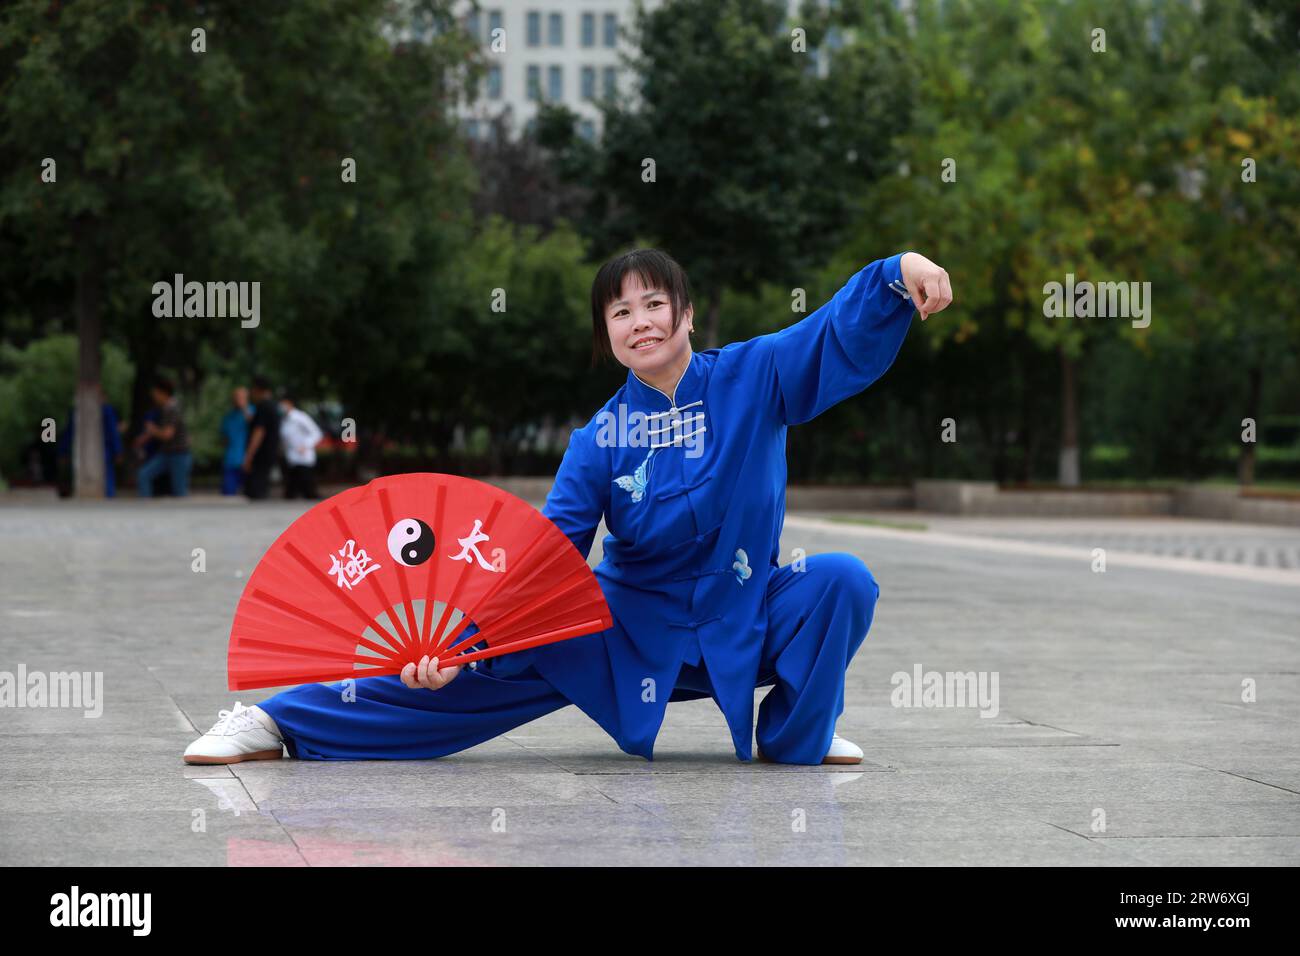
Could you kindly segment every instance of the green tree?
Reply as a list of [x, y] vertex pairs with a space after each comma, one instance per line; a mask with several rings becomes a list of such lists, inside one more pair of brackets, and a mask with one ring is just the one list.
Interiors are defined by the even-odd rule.
[[[1043, 5], [1024, 0], [916, 4], [913, 51], [919, 80], [912, 123], [898, 140], [900, 168], [872, 191], [869, 230], [881, 229], [944, 264], [960, 286], [954, 318], [927, 324], [926, 335], [957, 343], [1000, 338], [1016, 356], [1025, 339], [1056, 364], [1059, 482], [1076, 485], [1080, 479], [1080, 382], [1098, 345], [1120, 337], [1141, 349], [1188, 332], [1186, 314], [1196, 292], [1184, 273], [1193, 248], [1204, 236], [1189, 228], [1186, 170], [1199, 151], [1190, 133], [1198, 105], [1215, 97], [1198, 58], [1222, 36], [1204, 35], [1208, 14], [1180, 4], [1095, 3]], [[1067, 272], [1080, 282], [1151, 282], [1151, 328], [1135, 328], [1127, 318], [1078, 318], [1053, 315], [1044, 308], [1048, 282], [1066, 283]], [[1041, 394], [1026, 394], [1018, 430], [1026, 441]], [[984, 379], [1006, 376], [995, 356], [966, 385], [985, 391]]]
[[1216, 446], [1228, 438], [1237, 448], [1237, 474], [1242, 485], [1255, 482], [1259, 441], [1238, 440], [1248, 419], [1262, 429], [1270, 384], [1277, 388], [1277, 401], [1293, 413], [1300, 401], [1300, 312], [1295, 307], [1293, 287], [1300, 268], [1300, 58], [1300, 7], [1277, 0], [1226, 0], [1207, 9], [1199, 33], [1198, 63], [1205, 92], [1187, 122], [1188, 158], [1184, 171], [1191, 183], [1186, 226], [1196, 235], [1184, 262], [1186, 281], [1195, 288], [1199, 307], [1188, 316], [1191, 333], [1214, 342], [1231, 361], [1231, 378], [1239, 387], [1237, 400], [1216, 420]]
[[546, 237], [536, 226], [515, 226], [494, 215], [487, 218], [453, 256], [429, 306], [434, 312], [419, 346], [391, 359], [406, 398], [428, 418], [417, 429], [445, 448], [456, 425], [485, 426], [490, 434], [489, 457], [494, 473], [503, 471], [507, 449], [516, 442], [521, 424], [588, 414], [618, 382], [610, 375], [581, 377], [590, 353], [590, 287], [595, 268], [585, 262], [581, 240], [563, 219]]
[[[67, 333], [39, 339], [22, 349], [0, 343], [0, 454], [0, 469], [21, 467], [20, 454], [42, 431], [41, 422], [48, 417], [55, 422], [54, 436], [69, 424], [67, 415], [77, 380], [79, 353], [77, 339]], [[105, 400], [121, 410], [129, 397], [133, 368], [122, 348], [109, 344], [104, 347], [102, 382]], [[100, 421], [100, 412], [97, 403], [90, 421]]]
[[572, 116], [560, 111], [544, 112], [538, 134], [570, 179], [590, 184], [592, 197], [579, 223], [598, 259], [639, 237], [667, 248], [688, 271], [700, 301], [695, 304], [706, 348], [722, 344], [720, 303], [725, 290], [748, 290], [765, 280], [799, 285], [842, 237], [849, 186], [874, 172], [892, 125], [889, 73], [884, 58], [857, 58], [849, 69], [821, 77], [815, 55], [827, 40], [828, 16], [814, 4], [788, 17], [783, 0], [671, 0], [648, 12], [640, 3], [630, 31], [629, 99], [601, 103], [604, 133], [598, 146], [572, 135]]
[[[382, 282], [395, 300], [399, 335], [425, 314], [416, 293], [427, 286], [428, 264], [450, 245], [456, 211], [464, 206], [470, 176], [445, 113], [473, 44], [455, 25], [448, 0], [392, 4], [379, 0], [305, 0], [291, 4], [127, 0], [112, 4], [67, 4], [22, 0], [0, 9], [0, 160], [0, 237], [14, 253], [0, 258], [0, 278], [10, 302], [28, 291], [71, 303], [80, 352], [76, 402], [84, 421], [101, 375], [101, 343], [106, 333], [127, 343], [138, 368], [137, 405], [158, 365], [191, 368], [200, 340], [255, 362], [338, 346], [357, 326], [375, 322], [369, 293]], [[181, 273], [189, 280], [260, 282], [262, 325], [249, 330], [233, 318], [157, 318], [153, 312], [153, 284]], [[102, 485], [98, 430], [77, 429], [78, 495], [91, 496]], [[343, 163], [356, 162], [356, 182], [344, 182]]]

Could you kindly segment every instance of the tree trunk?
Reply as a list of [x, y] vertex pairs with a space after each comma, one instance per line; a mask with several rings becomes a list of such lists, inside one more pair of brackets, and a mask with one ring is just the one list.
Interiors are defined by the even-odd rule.
[[998, 411], [994, 410], [990, 414], [993, 420], [992, 424], [985, 431], [986, 436], [991, 440], [993, 457], [992, 468], [994, 479], [1000, 486], [1008, 482], [1008, 458], [1006, 438], [1007, 429]]
[[1256, 469], [1258, 441], [1262, 437], [1259, 433], [1259, 413], [1262, 390], [1262, 365], [1257, 359], [1248, 370], [1248, 379], [1249, 383], [1245, 417], [1250, 418], [1255, 424], [1254, 442], [1243, 442], [1238, 464], [1238, 474], [1239, 484], [1243, 486], [1253, 485], [1256, 479]]
[[709, 297], [707, 306], [706, 325], [706, 336], [705, 349], [715, 348], [719, 346], [720, 328], [720, 297], [716, 294]]
[[1077, 394], [1075, 361], [1069, 357], [1064, 348], [1060, 347], [1062, 433], [1058, 465], [1058, 483], [1067, 487], [1077, 487], [1080, 483]]
[[105, 490], [105, 455], [101, 390], [101, 323], [102, 305], [95, 265], [87, 263], [79, 273], [76, 284], [76, 309], [78, 344], [78, 375], [75, 399], [76, 418], [73, 470], [75, 497], [91, 499], [103, 498]]
[[1020, 472], [1020, 480], [1022, 484], [1028, 484], [1032, 473], [1032, 468], [1037, 446], [1037, 431], [1034, 417], [1036, 409], [1032, 399], [1032, 383], [1026, 382], [1022, 388], [1019, 440], [1022, 454]]

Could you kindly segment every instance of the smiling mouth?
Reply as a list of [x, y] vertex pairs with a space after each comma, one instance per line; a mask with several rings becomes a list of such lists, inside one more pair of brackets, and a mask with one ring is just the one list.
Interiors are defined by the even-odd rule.
[[651, 350], [663, 341], [661, 338], [649, 337], [644, 337], [630, 347], [635, 351], [642, 351]]

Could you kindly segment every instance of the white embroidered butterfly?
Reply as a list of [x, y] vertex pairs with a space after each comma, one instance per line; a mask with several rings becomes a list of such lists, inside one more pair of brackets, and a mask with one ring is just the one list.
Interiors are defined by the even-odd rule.
[[615, 482], [621, 489], [630, 492], [632, 501], [637, 502], [641, 501], [647, 489], [648, 477], [647, 466], [656, 449], [652, 449], [632, 475], [625, 475], [616, 477]]
[[751, 577], [752, 573], [752, 569], [748, 563], [748, 558], [746, 552], [742, 549], [737, 549], [735, 555], [737, 559], [733, 564], [733, 568], [737, 576], [739, 583], [743, 586], [744, 581]]

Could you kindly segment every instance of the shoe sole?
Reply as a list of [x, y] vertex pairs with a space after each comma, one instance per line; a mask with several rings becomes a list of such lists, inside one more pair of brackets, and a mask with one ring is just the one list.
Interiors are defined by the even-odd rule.
[[282, 750], [267, 750], [226, 757], [199, 755], [184, 755], [184, 762], [193, 765], [222, 765], [253, 760], [265, 760], [282, 759], [283, 755]]
[[[832, 757], [828, 756], [821, 761], [822, 765], [856, 765], [861, 763], [863, 758], [846, 756], [840, 757]], [[770, 763], [776, 763], [756, 749], [755, 761], [759, 762]]]

